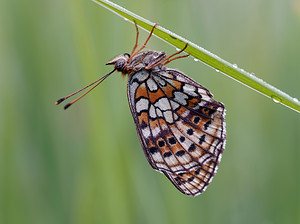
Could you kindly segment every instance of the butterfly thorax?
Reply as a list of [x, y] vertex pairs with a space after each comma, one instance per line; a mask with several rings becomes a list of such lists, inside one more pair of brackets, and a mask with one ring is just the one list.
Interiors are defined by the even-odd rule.
[[[114, 65], [116, 70], [122, 72], [122, 74], [127, 75], [125, 74], [131, 75], [147, 67], [147, 70], [162, 70], [166, 67], [162, 64], [158, 63], [167, 57], [165, 53], [166, 52], [159, 52], [152, 50], [148, 50], [146, 51], [140, 52], [132, 57], [127, 53], [121, 55], [113, 59], [106, 64], [109, 65]], [[155, 65], [156, 66], [151, 66], [151, 65]]]

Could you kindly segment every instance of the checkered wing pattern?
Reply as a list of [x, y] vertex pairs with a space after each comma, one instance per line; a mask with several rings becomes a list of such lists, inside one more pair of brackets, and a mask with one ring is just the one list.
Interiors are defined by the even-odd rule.
[[167, 68], [157, 72], [150, 70], [141, 70], [129, 76], [128, 85], [128, 96], [130, 108], [134, 119], [141, 144], [148, 161], [153, 168], [165, 174], [178, 189], [183, 193], [188, 195], [195, 196], [203, 192], [211, 181], [216, 172], [224, 150], [226, 137], [224, 115], [225, 117], [225, 110], [223, 104], [214, 100], [212, 94], [205, 88], [177, 70]]

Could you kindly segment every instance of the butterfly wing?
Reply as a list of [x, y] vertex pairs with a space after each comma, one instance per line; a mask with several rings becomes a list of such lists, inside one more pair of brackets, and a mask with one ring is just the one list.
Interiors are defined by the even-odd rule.
[[217, 170], [225, 145], [226, 134], [224, 117], [225, 111], [223, 104], [214, 100], [212, 94], [205, 88], [175, 69], [166, 69], [157, 72], [142, 70], [130, 76], [128, 82], [128, 96], [130, 108], [134, 119], [141, 144], [148, 161], [153, 168], [165, 174], [180, 191], [185, 194], [195, 196], [203, 192], [211, 181]]

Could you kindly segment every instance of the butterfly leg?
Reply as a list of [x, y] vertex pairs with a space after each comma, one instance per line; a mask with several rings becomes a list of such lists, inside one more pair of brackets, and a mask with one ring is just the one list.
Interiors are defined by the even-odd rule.
[[184, 48], [181, 50], [173, 54], [168, 57], [164, 58], [164, 59], [159, 61], [155, 63], [152, 63], [146, 66], [145, 69], [147, 70], [152, 68], [162, 63], [164, 63], [164, 65], [167, 64], [172, 61], [180, 58], [187, 57], [189, 56], [189, 54], [181, 56], [176, 57], [172, 59], [171, 58], [181, 53], [187, 48], [188, 44], [186, 44]]
[[[152, 28], [152, 29], [148, 37], [145, 42], [136, 52], [132, 53], [132, 54], [128, 60], [130, 60], [132, 58], [143, 49], [144, 49], [149, 40], [152, 35], [155, 28], [158, 24], [157, 22]], [[137, 28], [137, 25], [136, 26]], [[137, 46], [137, 43], [136, 44]]]
[[191, 55], [187, 54], [185, 55], [176, 57], [168, 60], [164, 62], [164, 66], [165, 65], [171, 62], [172, 61], [182, 58], [190, 56]]
[[138, 27], [136, 23], [134, 23], [136, 28], [136, 42], [131, 54], [133, 54], [137, 47], [138, 43], [139, 32]]

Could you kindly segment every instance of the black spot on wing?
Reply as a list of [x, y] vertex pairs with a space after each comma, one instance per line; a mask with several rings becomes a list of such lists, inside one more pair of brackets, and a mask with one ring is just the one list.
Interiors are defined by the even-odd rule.
[[165, 152], [163, 155], [165, 158], [169, 157], [173, 154], [170, 152]]
[[189, 152], [194, 152], [196, 148], [195, 144], [191, 144], [188, 149]]
[[172, 145], [176, 144], [176, 141], [174, 137], [170, 137], [169, 139], [168, 137], [168, 142]]
[[183, 156], [186, 152], [183, 150], [179, 150], [181, 151], [177, 151], [175, 154], [175, 155], [181, 157], [179, 156]]
[[189, 128], [187, 131], [188, 136], [189, 135], [193, 135], [194, 131], [193, 129]]
[[156, 147], [151, 147], [149, 150], [151, 154], [154, 154], [158, 152], [158, 148]]

